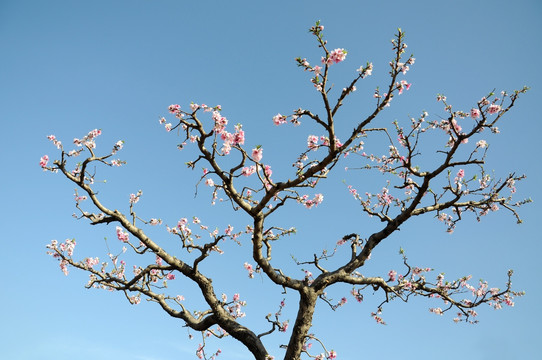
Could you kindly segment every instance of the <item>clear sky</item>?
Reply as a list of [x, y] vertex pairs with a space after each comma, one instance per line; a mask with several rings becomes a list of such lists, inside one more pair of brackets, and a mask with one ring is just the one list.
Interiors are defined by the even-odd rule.
[[[201, 187], [197, 199], [193, 195], [198, 175], [183, 169], [191, 151], [178, 152], [176, 134], [167, 134], [157, 121], [173, 102], [185, 107], [191, 102], [222, 105], [224, 115], [233, 123], [243, 123], [249, 146], [262, 144], [278, 178], [285, 177], [311, 128], [274, 127], [270, 118], [277, 113], [288, 113], [299, 107], [322, 110], [308, 76], [295, 66], [294, 58], [300, 56], [316, 62], [320, 55], [307, 29], [320, 18], [331, 48], [345, 48], [350, 52], [345, 62], [337, 66], [334, 81], [341, 88], [365, 61], [374, 62], [373, 76], [360, 86], [343, 112], [344, 132], [367, 112], [374, 86], [385, 83], [393, 35], [400, 26], [416, 62], [407, 76], [413, 87], [394, 102], [380, 120], [381, 127], [427, 110], [434, 119], [444, 115], [434, 96], [443, 92], [455, 107], [467, 110], [491, 90], [514, 90], [526, 85], [532, 87], [499, 126], [501, 134], [486, 138], [491, 145], [487, 168], [502, 176], [512, 170], [529, 176], [518, 188], [517, 198], [532, 197], [535, 201], [520, 211], [525, 224], [517, 225], [512, 217], [501, 212], [477, 222], [471, 217], [460, 223], [453, 235], [446, 234], [444, 226], [433, 219], [416, 219], [376, 250], [366, 271], [382, 276], [390, 269], [402, 270], [398, 249], [403, 246], [412, 263], [457, 277], [469, 274], [503, 287], [508, 268], [515, 269], [514, 287], [527, 293], [514, 307], [496, 311], [486, 307], [479, 309], [479, 325], [454, 324], [451, 314], [440, 317], [428, 312], [431, 303], [423, 299], [387, 304], [383, 314], [388, 326], [377, 325], [369, 315], [383, 298], [368, 292], [362, 305], [349, 298], [349, 303], [336, 312], [319, 305], [313, 328], [342, 359], [381, 358], [426, 359], [534, 359], [539, 353], [542, 290], [539, 285], [541, 244], [540, 225], [541, 172], [538, 144], [542, 129], [539, 112], [542, 6], [539, 1], [302, 1], [55, 1], [0, 0], [0, 118], [4, 135], [0, 148], [2, 164], [0, 183], [2, 246], [0, 268], [3, 279], [0, 295], [0, 352], [5, 359], [119, 359], [164, 360], [193, 358], [199, 338], [189, 341], [186, 328], [152, 304], [129, 305], [122, 295], [83, 288], [88, 276], [73, 269], [67, 278], [45, 251], [47, 242], [75, 237], [79, 244], [75, 256], [106, 256], [104, 237], [110, 238], [109, 246], [118, 247], [112, 226], [93, 227], [74, 219], [73, 186], [60, 176], [42, 172], [37, 164], [44, 153], [54, 158], [57, 150], [45, 138], [52, 133], [66, 144], [97, 127], [104, 132], [97, 145], [106, 152], [117, 139], [125, 140], [125, 149], [118, 155], [129, 163], [121, 169], [98, 169], [99, 176], [108, 182], [99, 188], [108, 206], [127, 212], [128, 194], [144, 190], [138, 208], [143, 216], [160, 218], [172, 225], [181, 217], [199, 216], [210, 226], [242, 228], [247, 219], [219, 204], [212, 209], [208, 189]], [[309, 211], [295, 205], [273, 220], [280, 226], [298, 226], [300, 233], [276, 248], [280, 264], [291, 270], [290, 252], [307, 257], [348, 233], [375, 230], [379, 224], [364, 217], [340, 180], [356, 181], [363, 173], [347, 172], [325, 182], [323, 206]], [[218, 288], [231, 296], [236, 291], [248, 300], [246, 325], [262, 328], [263, 315], [275, 311], [282, 295], [260, 278], [249, 280], [241, 264], [250, 260], [248, 247], [228, 247], [223, 259], [211, 267]], [[230, 339], [208, 346], [223, 349], [222, 359], [249, 359], [250, 355]], [[294, 320], [296, 297], [289, 293], [284, 317]], [[269, 351], [280, 357], [278, 345], [288, 340], [280, 335], [270, 341]], [[173, 289], [191, 299], [193, 288], [177, 283]], [[377, 192], [385, 179], [367, 181], [367, 191]], [[157, 230], [156, 237], [164, 243], [172, 239]], [[339, 298], [346, 287], [330, 294]]]

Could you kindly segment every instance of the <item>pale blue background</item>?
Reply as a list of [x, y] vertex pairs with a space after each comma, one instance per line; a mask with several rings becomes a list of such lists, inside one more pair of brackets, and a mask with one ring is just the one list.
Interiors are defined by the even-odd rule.
[[[66, 278], [44, 249], [51, 239], [77, 238], [76, 256], [105, 256], [104, 236], [111, 238], [110, 245], [118, 250], [113, 227], [95, 227], [73, 220], [73, 186], [60, 176], [41, 172], [37, 162], [44, 153], [54, 159], [56, 150], [45, 137], [53, 133], [66, 144], [97, 127], [104, 132], [97, 146], [106, 152], [120, 138], [127, 142], [119, 156], [129, 162], [122, 169], [98, 169], [98, 175], [109, 183], [99, 187], [105, 203], [126, 212], [128, 195], [142, 189], [144, 194], [138, 208], [142, 217], [159, 217], [173, 225], [181, 217], [200, 216], [209, 226], [223, 228], [230, 223], [240, 230], [247, 220], [224, 205], [209, 207], [209, 190], [202, 187], [196, 200], [192, 199], [197, 174], [183, 170], [191, 151], [176, 151], [177, 136], [166, 133], [157, 121], [173, 102], [186, 107], [191, 101], [222, 106], [231, 123], [243, 122], [248, 146], [264, 145], [264, 160], [273, 165], [275, 179], [283, 179], [312, 129], [306, 119], [302, 128], [275, 128], [270, 120], [277, 112], [288, 113], [300, 106], [320, 111], [316, 93], [293, 59], [299, 55], [317, 61], [320, 55], [307, 29], [320, 18], [331, 48], [344, 47], [349, 51], [347, 61], [334, 67], [336, 87], [342, 88], [358, 66], [372, 60], [375, 75], [360, 85], [343, 112], [344, 133], [371, 108], [373, 87], [385, 84], [391, 39], [398, 26], [406, 30], [408, 49], [418, 59], [406, 79], [413, 83], [411, 90], [395, 100], [379, 121], [381, 127], [427, 110], [434, 119], [444, 115], [434, 95], [443, 92], [455, 107], [467, 110], [493, 88], [511, 90], [527, 85], [533, 87], [499, 126], [502, 134], [485, 139], [492, 145], [487, 167], [504, 176], [509, 170], [528, 174], [528, 179], [519, 185], [517, 199], [530, 196], [536, 201], [521, 211], [525, 224], [518, 226], [508, 214], [496, 213], [479, 223], [468, 217], [450, 237], [442, 225], [431, 219], [416, 219], [376, 249], [365, 273], [383, 276], [390, 269], [402, 270], [397, 250], [402, 245], [413, 264], [444, 272], [451, 278], [468, 274], [488, 280], [492, 286], [503, 286], [507, 269], [515, 268], [514, 288], [528, 292], [514, 307], [496, 312], [487, 307], [479, 308], [480, 325], [453, 324], [451, 313], [441, 317], [428, 313], [427, 308], [441, 304], [414, 298], [409, 304], [391, 303], [384, 308], [385, 327], [376, 325], [369, 315], [382, 298], [367, 291], [365, 303], [359, 305], [350, 297], [347, 305], [335, 313], [319, 305], [313, 329], [342, 359], [381, 358], [426, 359], [536, 359], [539, 355], [541, 309], [540, 304], [540, 174], [540, 43], [542, 6], [539, 1], [347, 1], [46, 1], [4, 0], [0, 2], [0, 117], [2, 126], [0, 191], [2, 235], [0, 305], [0, 357], [4, 359], [118, 359], [163, 360], [192, 358], [200, 338], [188, 341], [186, 329], [151, 303], [131, 307], [121, 295], [85, 289], [86, 275], [74, 270]], [[380, 225], [363, 217], [340, 180], [356, 183], [360, 191], [377, 192], [384, 184], [380, 177], [359, 181], [361, 173], [343, 172], [339, 166], [339, 175], [324, 184], [325, 203], [310, 212], [294, 205], [274, 219], [278, 225], [299, 227], [299, 235], [285, 239], [274, 258], [296, 276], [303, 276], [291, 266], [290, 253], [304, 260], [326, 245], [329, 249], [340, 236], [355, 231], [366, 235]], [[249, 248], [225, 245], [228, 262], [210, 266], [217, 289], [232, 296], [235, 291], [248, 301], [246, 324], [265, 332], [264, 315], [275, 310], [282, 296], [258, 277], [249, 281], [241, 264], [250, 259]], [[209, 344], [209, 349], [222, 348], [221, 359], [249, 359], [251, 355], [230, 339]], [[186, 295], [188, 303], [197, 297], [192, 288], [176, 280], [173, 290]], [[278, 345], [288, 341], [284, 334], [269, 340], [269, 351], [280, 359]], [[294, 321], [296, 296], [289, 295], [284, 317]], [[174, 244], [163, 232], [153, 231], [158, 242]], [[329, 293], [336, 299], [349, 291], [349, 286]]]

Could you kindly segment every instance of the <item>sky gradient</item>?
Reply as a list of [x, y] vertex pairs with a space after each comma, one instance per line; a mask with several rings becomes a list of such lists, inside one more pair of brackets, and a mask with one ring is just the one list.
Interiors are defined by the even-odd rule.
[[[111, 247], [118, 247], [113, 226], [90, 227], [84, 220], [74, 221], [73, 186], [57, 174], [43, 173], [37, 164], [44, 153], [54, 159], [58, 153], [45, 136], [53, 134], [66, 144], [96, 128], [104, 131], [97, 148], [106, 151], [120, 138], [126, 142], [119, 156], [128, 163], [120, 169], [98, 168], [98, 174], [108, 182], [99, 186], [101, 196], [111, 207], [127, 211], [129, 194], [144, 190], [138, 209], [142, 216], [160, 218], [172, 225], [181, 217], [199, 216], [207, 225], [222, 229], [230, 223], [240, 230], [247, 221], [221, 204], [211, 208], [209, 190], [201, 186], [194, 200], [195, 184], [200, 177], [183, 166], [193, 152], [177, 150], [178, 136], [166, 133], [157, 120], [167, 114], [167, 106], [175, 102], [186, 108], [191, 101], [221, 106], [231, 123], [242, 123], [250, 147], [261, 143], [278, 179], [289, 171], [298, 152], [303, 151], [310, 126], [274, 128], [271, 118], [278, 113], [288, 114], [299, 107], [322, 110], [307, 74], [297, 67], [293, 58], [304, 57], [316, 63], [321, 55], [307, 29], [321, 19], [330, 48], [347, 48], [347, 60], [333, 68], [332, 81], [341, 89], [367, 60], [374, 64], [373, 76], [364, 81], [342, 110], [345, 132], [371, 108], [374, 87], [385, 84], [391, 52], [390, 41], [399, 26], [406, 32], [407, 51], [417, 58], [406, 79], [413, 84], [379, 119], [382, 127], [428, 110], [431, 117], [446, 116], [435, 94], [444, 93], [455, 108], [468, 110], [493, 89], [513, 91], [526, 85], [532, 87], [499, 125], [501, 133], [485, 139], [491, 144], [486, 168], [503, 177], [510, 171], [529, 176], [518, 185], [517, 199], [531, 197], [535, 202], [520, 209], [524, 223], [518, 226], [510, 215], [500, 211], [477, 223], [473, 217], [463, 220], [452, 236], [436, 219], [415, 219], [376, 249], [365, 271], [382, 277], [391, 269], [401, 270], [400, 246], [415, 265], [434, 268], [451, 279], [470, 274], [502, 288], [509, 268], [515, 269], [514, 288], [528, 293], [512, 307], [497, 311], [482, 306], [477, 325], [453, 324], [451, 313], [440, 317], [426, 310], [435, 305], [423, 299], [387, 304], [383, 314], [388, 326], [377, 325], [369, 315], [383, 298], [368, 292], [362, 305], [349, 296], [349, 303], [336, 312], [318, 305], [314, 330], [343, 360], [369, 358], [438, 359], [531, 359], [539, 354], [542, 289], [538, 286], [542, 246], [539, 228], [541, 189], [538, 138], [542, 130], [537, 99], [541, 98], [540, 45], [542, 6], [539, 1], [426, 1], [406, 2], [324, 1], [56, 1], [2, 0], [0, 4], [0, 120], [6, 135], [0, 145], [3, 166], [0, 178], [2, 245], [0, 268], [4, 278], [0, 299], [0, 349], [5, 359], [122, 359], [153, 360], [192, 359], [200, 339], [188, 340], [188, 330], [151, 303], [131, 306], [121, 294], [84, 289], [88, 276], [73, 269], [67, 278], [58, 268], [58, 263], [44, 253], [51, 239], [77, 238], [76, 257], [105, 256], [104, 236]], [[323, 247], [331, 248], [343, 234], [379, 229], [380, 224], [363, 216], [341, 180], [358, 181], [363, 174], [339, 169], [340, 174], [323, 184], [324, 204], [310, 211], [294, 205], [272, 219], [278, 224], [298, 227], [298, 235], [276, 247], [284, 267], [294, 271], [289, 251], [309, 256]], [[283, 295], [260, 278], [249, 280], [241, 264], [250, 260], [249, 247], [227, 246], [232, 261], [209, 268], [218, 287], [231, 296], [236, 291], [248, 300], [246, 324], [261, 327], [266, 312], [275, 312]], [[218, 359], [251, 359], [250, 354], [231, 339], [209, 343], [224, 352]], [[267, 349], [279, 359], [286, 336], [276, 335]], [[385, 184], [385, 178], [374, 176], [361, 183], [375, 193]], [[297, 299], [290, 293], [284, 315], [293, 322]], [[172, 288], [190, 298], [195, 289], [177, 284]], [[350, 290], [346, 287], [329, 292], [337, 299]], [[166, 243], [170, 238], [157, 229], [151, 232]]]

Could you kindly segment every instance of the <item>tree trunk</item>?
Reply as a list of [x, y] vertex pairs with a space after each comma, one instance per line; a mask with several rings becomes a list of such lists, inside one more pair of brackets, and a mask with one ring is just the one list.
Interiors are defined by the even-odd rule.
[[316, 293], [310, 288], [307, 287], [300, 291], [300, 297], [298, 314], [292, 331], [292, 335], [289, 342], [284, 359], [285, 360], [299, 360], [305, 339], [312, 325], [312, 320], [317, 299]]

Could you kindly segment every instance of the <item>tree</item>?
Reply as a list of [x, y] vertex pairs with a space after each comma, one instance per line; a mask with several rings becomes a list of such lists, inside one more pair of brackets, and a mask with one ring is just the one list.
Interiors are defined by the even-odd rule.
[[[324, 113], [318, 114], [306, 109], [297, 109], [290, 115], [275, 114], [273, 121], [277, 126], [289, 123], [299, 126], [302, 118], [310, 119], [324, 135], [308, 135], [306, 149], [295, 159], [293, 174], [280, 181], [273, 179], [271, 165], [264, 163], [263, 147], [245, 148], [245, 134], [240, 123], [232, 129], [218, 107], [191, 103], [188, 111], [171, 104], [168, 109], [175, 117], [174, 123], [159, 119], [168, 132], [176, 130], [184, 137], [180, 150], [190, 142], [197, 148], [198, 156], [185, 164], [192, 170], [203, 163], [203, 173], [198, 182], [211, 188], [213, 205], [223, 195], [234, 211], [246, 214], [252, 220], [245, 230], [236, 232], [230, 225], [224, 231], [212, 230], [195, 217], [190, 221], [183, 217], [175, 227], [165, 226], [168, 232], [177, 239], [183, 251], [173, 252], [146, 234], [145, 227], [162, 225], [161, 219], [141, 219], [134, 209], [143, 193], [130, 194], [128, 215], [105, 205], [93, 187], [97, 171], [91, 169], [92, 165], [121, 166], [126, 162], [113, 158], [123, 146], [123, 141], [117, 142], [110, 153], [98, 156], [95, 141], [102, 131], [97, 129], [74, 141], [77, 148], [68, 151], [53, 134], [48, 137], [60, 151], [60, 158], [50, 166], [47, 154], [41, 158], [40, 165], [45, 171], [59, 172], [76, 185], [75, 202], [81, 218], [87, 219], [91, 225], [115, 224], [117, 239], [124, 244], [124, 252], [118, 255], [108, 254], [111, 264], [92, 257], [79, 261], [73, 257], [76, 240], [69, 239], [62, 243], [51, 241], [48, 253], [60, 261], [60, 267], [67, 276], [69, 266], [86, 271], [91, 275], [87, 287], [123, 292], [130, 303], [137, 304], [143, 298], [157, 303], [168, 314], [204, 336], [232, 337], [239, 341], [259, 360], [273, 358], [264, 344], [265, 336], [287, 331], [290, 323], [281, 318], [284, 302], [280, 303], [277, 312], [264, 318], [269, 330], [258, 333], [241, 324], [243, 301], [237, 293], [229, 301], [226, 295], [219, 295], [203, 266], [226, 240], [251, 247], [252, 259], [243, 264], [251, 279], [257, 272], [265, 277], [281, 292], [297, 293], [299, 300], [298, 311], [283, 359], [299, 359], [303, 356], [318, 359], [335, 359], [336, 353], [310, 332], [316, 304], [319, 300], [335, 310], [348, 300], [343, 298], [337, 302], [327, 296], [326, 289], [339, 284], [351, 285], [353, 298], [361, 303], [366, 289], [382, 292], [384, 300], [372, 314], [377, 323], [385, 324], [381, 316], [383, 305], [395, 299], [407, 301], [413, 296], [429, 297], [443, 303], [429, 310], [437, 315], [452, 310], [456, 312], [455, 322], [476, 323], [476, 307], [487, 304], [497, 309], [513, 303], [514, 297], [524, 294], [511, 289], [511, 270], [504, 289], [490, 288], [486, 281], [471, 286], [469, 276], [446, 282], [442, 273], [431, 279], [428, 274], [433, 269], [411, 266], [401, 249], [405, 270], [401, 273], [393, 270], [381, 277], [365, 277], [360, 271], [375, 248], [408, 221], [420, 215], [430, 214], [445, 224], [451, 234], [459, 221], [471, 214], [477, 219], [499, 209], [507, 210], [520, 223], [516, 208], [531, 200], [512, 200], [516, 182], [525, 178], [512, 173], [499, 179], [486, 172], [484, 166], [489, 144], [480, 136], [498, 132], [497, 123], [527, 89], [496, 95], [492, 92], [480, 100], [468, 111], [454, 110], [442, 94], [436, 99], [444, 105], [445, 118], [433, 121], [425, 111], [417, 118], [410, 118], [406, 127], [395, 121], [392, 128], [373, 127], [375, 118], [411, 85], [402, 78], [414, 63], [414, 56], [405, 57], [404, 33], [400, 29], [392, 41], [394, 56], [390, 63], [389, 82], [385, 90], [376, 89], [374, 93], [374, 109], [348, 133], [343, 123], [336, 124], [340, 108], [359, 82], [373, 73], [372, 63], [361, 66], [353, 80], [332, 100], [334, 92], [328, 76], [334, 65], [346, 60], [347, 51], [341, 48], [329, 50], [323, 36], [323, 27], [318, 21], [310, 30], [323, 54], [320, 66], [310, 64], [306, 59], [296, 58], [297, 65], [311, 75], [311, 80], [323, 103]], [[348, 160], [356, 164], [360, 172], [377, 170], [388, 178], [380, 193], [361, 192], [349, 184], [348, 189], [365, 214], [381, 221], [381, 229], [370, 234], [357, 233], [341, 234], [334, 251], [308, 249], [308, 259], [294, 260], [305, 274], [300, 279], [278, 266], [273, 256], [273, 245], [297, 230], [268, 224], [272, 214], [292, 203], [298, 203], [309, 209], [320, 206], [325, 195], [315, 192], [321, 180], [326, 179], [339, 163]], [[189, 307], [182, 296], [167, 293], [169, 283], [178, 277], [196, 284], [206, 305], [206, 309], [196, 310]], [[445, 135], [445, 141], [436, 151], [437, 164], [419, 162], [421, 138], [436, 133]], [[384, 156], [364, 153], [365, 141], [382, 133], [387, 148]], [[127, 248], [144, 261], [151, 257], [152, 264], [134, 267], [131, 274], [123, 257]], [[200, 358], [214, 358], [221, 352], [206, 353], [204, 340], [195, 353]], [[328, 269], [325, 262], [338, 256], [341, 264]], [[84, 159], [70, 168], [69, 161], [84, 154]], [[89, 199], [93, 210], [87, 212], [84, 201]], [[207, 126], [204, 117], [212, 117], [212, 127]], [[347, 134], [343, 142], [337, 137], [338, 132]], [[311, 350], [311, 343], [319, 344], [320, 350]], [[470, 293], [471, 299], [463, 299], [465, 293]], [[200, 234], [210, 234], [210, 241]]]

